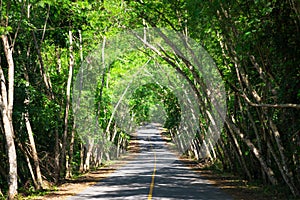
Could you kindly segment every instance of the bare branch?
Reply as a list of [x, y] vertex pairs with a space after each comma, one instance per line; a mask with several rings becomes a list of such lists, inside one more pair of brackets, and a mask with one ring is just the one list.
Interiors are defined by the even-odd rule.
[[300, 109], [300, 104], [294, 104], [290, 103], [284, 104], [259, 104], [251, 102], [249, 98], [243, 93], [241, 96], [243, 97], [250, 106], [257, 107], [262, 107], [277, 108], [291, 108]]

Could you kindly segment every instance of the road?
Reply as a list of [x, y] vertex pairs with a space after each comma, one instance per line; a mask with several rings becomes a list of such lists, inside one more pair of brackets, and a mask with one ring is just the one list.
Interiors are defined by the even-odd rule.
[[129, 161], [113, 173], [107, 178], [102, 180], [97, 184], [88, 188], [75, 196], [68, 198], [68, 200], [99, 199], [130, 199], [134, 200], [149, 199], [196, 199], [200, 200], [215, 199], [232, 199], [231, 197], [212, 185], [207, 180], [201, 179], [200, 175], [194, 172], [180, 161], [175, 154], [169, 151], [165, 143], [160, 136], [160, 130], [153, 125], [148, 125], [137, 131], [137, 138], [140, 144], [140, 150], [138, 154], [134, 159]]

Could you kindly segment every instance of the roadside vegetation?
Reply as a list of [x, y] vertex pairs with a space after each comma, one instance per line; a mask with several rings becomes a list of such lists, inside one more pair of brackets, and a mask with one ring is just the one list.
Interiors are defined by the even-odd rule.
[[[194, 133], [196, 136], [184, 154], [198, 162], [211, 165], [221, 173], [235, 174], [242, 180], [278, 190], [281, 197], [299, 198], [300, 172], [300, 3], [296, 0], [225, 1], [167, 0], [112, 0], [108, 1], [88, 0], [78, 1], [62, 0], [58, 1], [42, 0], [0, 1], [0, 33], [1, 37], [0, 52], [0, 103], [1, 107], [0, 140], [0, 198], [15, 199], [19, 193], [37, 193], [45, 191], [75, 176], [100, 167], [105, 163], [122, 155], [128, 147], [132, 136], [113, 117], [114, 109], [110, 102], [116, 99], [115, 93], [121, 88], [116, 85], [146, 64], [171, 68], [181, 74], [197, 95], [201, 114], [199, 122], [201, 129]], [[95, 94], [81, 93], [76, 95], [94, 95], [95, 99], [92, 118], [96, 119], [96, 126], [106, 131], [101, 137], [88, 137], [89, 130], [80, 129], [74, 121], [84, 115], [74, 114], [73, 109], [79, 106], [83, 107], [87, 105], [87, 101], [73, 102], [74, 81], [76, 77], [80, 77], [80, 68], [88, 56], [97, 49], [108, 50], [110, 45], [105, 42], [129, 30], [141, 29], [146, 32], [153, 28], [166, 28], [192, 39], [205, 49], [215, 62], [225, 87], [226, 93], [227, 110], [221, 135], [216, 145], [211, 144], [209, 140], [205, 140], [207, 126], [212, 123], [209, 107], [210, 98], [200, 72], [171, 45], [169, 51], [151, 46], [145, 40], [141, 40], [145, 48], [141, 51], [127, 52], [110, 63], [95, 85]], [[176, 132], [181, 114], [178, 100], [170, 88], [153, 84], [140, 84], [128, 101], [131, 119], [138, 124], [155, 120], [164, 120], [169, 135], [173, 140], [180, 133]], [[174, 141], [179, 148], [187, 145], [188, 141]], [[156, 116], [156, 110], [164, 110], [164, 116]], [[200, 146], [206, 146], [206, 152], [200, 151]], [[104, 140], [106, 145], [97, 145]]]

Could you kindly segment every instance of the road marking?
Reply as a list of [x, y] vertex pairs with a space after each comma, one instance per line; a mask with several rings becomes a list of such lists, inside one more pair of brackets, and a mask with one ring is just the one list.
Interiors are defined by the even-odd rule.
[[154, 185], [155, 176], [156, 172], [156, 153], [154, 150], [154, 167], [152, 175], [152, 179], [151, 181], [150, 188], [148, 196], [148, 200], [151, 200], [152, 198], [153, 191]]

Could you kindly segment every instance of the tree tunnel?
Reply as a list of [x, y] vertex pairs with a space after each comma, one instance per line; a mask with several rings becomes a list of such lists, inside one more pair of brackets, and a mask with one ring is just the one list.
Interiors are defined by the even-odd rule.
[[168, 129], [173, 141], [178, 146], [178, 150], [182, 153], [192, 149], [199, 158], [214, 155], [214, 145], [220, 136], [226, 112], [226, 102], [224, 86], [219, 73], [213, 61], [205, 50], [194, 41], [177, 32], [164, 29], [141, 29], [122, 33], [107, 41], [103, 41], [101, 45], [87, 57], [80, 70], [74, 83], [73, 96], [74, 113], [77, 129], [86, 146], [99, 144], [100, 151], [115, 152], [110, 149], [119, 149], [120, 138], [129, 137], [142, 122], [150, 122], [151, 118], [161, 122]]
[[155, 83], [149, 83], [140, 86], [133, 92], [132, 97], [129, 103], [130, 109], [130, 116], [135, 120], [137, 124], [150, 123], [152, 122], [161, 124], [164, 128], [171, 129], [179, 126], [181, 118], [181, 112], [179, 103], [177, 97], [166, 87], [161, 86]]

